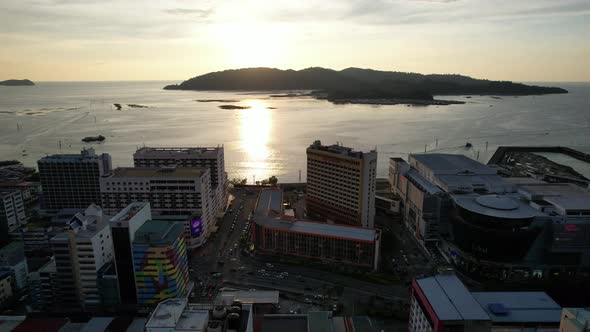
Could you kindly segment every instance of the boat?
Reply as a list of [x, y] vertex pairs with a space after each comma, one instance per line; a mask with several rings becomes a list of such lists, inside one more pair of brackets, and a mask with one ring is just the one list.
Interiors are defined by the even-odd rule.
[[99, 136], [88, 136], [82, 139], [82, 141], [87, 143], [90, 142], [94, 142], [96, 141], [101, 142], [105, 140], [105, 137], [101, 135], [97, 135]]
[[472, 144], [470, 142], [466, 142], [465, 147], [466, 148], [471, 148], [472, 146]]

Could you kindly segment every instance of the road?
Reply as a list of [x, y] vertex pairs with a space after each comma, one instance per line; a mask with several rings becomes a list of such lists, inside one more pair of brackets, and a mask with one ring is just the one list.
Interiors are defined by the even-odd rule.
[[[225, 284], [244, 289], [274, 289], [300, 296], [300, 300], [310, 299], [318, 295], [323, 295], [337, 288], [342, 288], [343, 297], [349, 297], [352, 301], [357, 297], [379, 297], [391, 300], [407, 301], [409, 297], [408, 287], [402, 283], [398, 285], [385, 285], [364, 281], [349, 276], [304, 266], [292, 265], [278, 262], [277, 258], [260, 256], [251, 256], [243, 252], [240, 247], [240, 237], [247, 223], [248, 214], [254, 210], [257, 197], [257, 189], [232, 189], [231, 194], [233, 201], [225, 216], [218, 224], [218, 232], [210, 238], [204, 247], [192, 253], [189, 262], [192, 277], [198, 286], [202, 281], [202, 289], [196, 288], [194, 301], [208, 301], [214, 297], [216, 290]], [[216, 278], [213, 274], [218, 272], [222, 275]], [[328, 306], [332, 303], [322, 303]], [[267, 266], [271, 263], [272, 267]]]

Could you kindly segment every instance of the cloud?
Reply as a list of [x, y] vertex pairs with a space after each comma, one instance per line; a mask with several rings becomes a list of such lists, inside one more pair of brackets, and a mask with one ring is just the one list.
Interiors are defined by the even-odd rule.
[[167, 9], [163, 12], [173, 15], [186, 16], [190, 16], [202, 18], [206, 18], [212, 15], [214, 10], [210, 9], [205, 10], [201, 9], [179, 8], [175, 8], [171, 9]]

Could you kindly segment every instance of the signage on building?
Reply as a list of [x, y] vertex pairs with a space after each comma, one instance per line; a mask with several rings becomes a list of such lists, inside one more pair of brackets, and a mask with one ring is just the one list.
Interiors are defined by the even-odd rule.
[[190, 224], [191, 236], [194, 238], [199, 237], [202, 233], [202, 218], [198, 218], [191, 221]]

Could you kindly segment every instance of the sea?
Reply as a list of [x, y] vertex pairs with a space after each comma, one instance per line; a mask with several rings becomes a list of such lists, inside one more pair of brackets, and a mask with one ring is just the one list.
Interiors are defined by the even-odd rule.
[[[276, 175], [281, 182], [306, 181], [306, 148], [317, 139], [326, 144], [341, 144], [361, 151], [376, 150], [378, 154], [378, 176], [387, 177], [389, 157], [407, 158], [408, 154], [429, 152], [460, 153], [486, 163], [499, 145], [559, 145], [590, 151], [590, 83], [534, 83], [562, 87], [571, 93], [539, 96], [437, 96], [438, 99], [465, 101], [465, 104], [441, 106], [335, 104], [309, 97], [276, 97], [277, 91], [247, 92], [192, 91], [169, 91], [161, 89], [166, 85], [179, 82], [157, 81], [130, 81], [126, 82], [40, 82], [30, 87], [0, 87], [0, 160], [18, 160], [29, 166], [35, 166], [38, 159], [50, 154], [77, 153], [83, 149], [93, 147], [97, 153], [110, 153], [115, 167], [131, 166], [133, 152], [141, 146], [224, 146], [225, 166], [230, 178], [247, 178], [249, 183]], [[101, 143], [83, 143], [82, 137], [102, 135], [107, 138]], [[221, 109], [222, 105], [244, 106], [240, 109]], [[122, 104], [120, 110], [113, 104]]]

